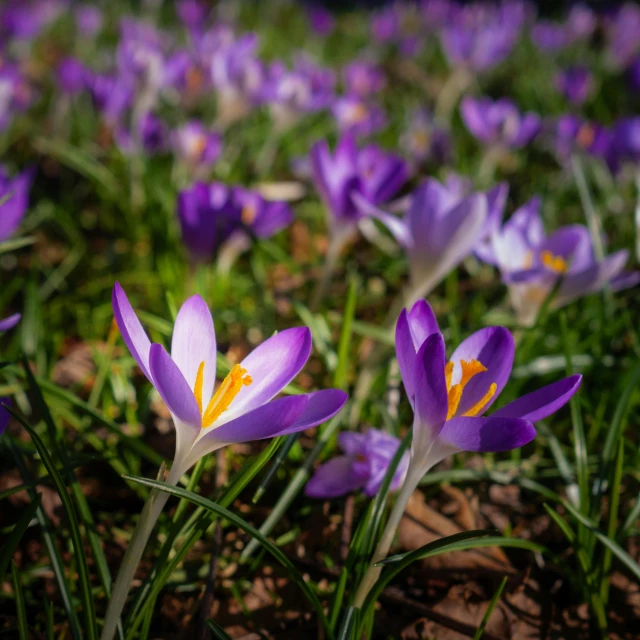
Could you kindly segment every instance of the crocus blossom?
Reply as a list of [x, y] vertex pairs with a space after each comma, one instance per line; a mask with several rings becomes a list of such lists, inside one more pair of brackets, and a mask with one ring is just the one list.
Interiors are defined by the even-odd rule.
[[497, 266], [509, 291], [511, 301], [520, 323], [530, 325], [535, 321], [541, 306], [557, 286], [550, 308], [559, 308], [582, 296], [599, 291], [609, 285], [615, 290], [631, 287], [640, 281], [640, 272], [623, 272], [624, 266], [630, 254], [625, 250], [618, 251], [600, 261], [596, 260], [589, 231], [585, 226], [577, 224], [561, 227], [549, 236], [545, 234], [540, 212], [541, 200], [534, 198], [518, 209], [502, 227], [492, 235], [490, 244], [479, 257], [489, 263]]
[[19, 226], [26, 212], [28, 206], [29, 194], [32, 178], [32, 171], [25, 171], [11, 178], [3, 167], [0, 167], [0, 242], [5, 241], [15, 233]]
[[431, 307], [421, 299], [409, 311], [403, 309], [396, 325], [396, 352], [405, 390], [414, 413], [413, 437], [408, 475], [419, 478], [434, 465], [446, 457], [460, 451], [493, 452], [508, 451], [525, 445], [535, 437], [536, 433], [533, 423], [549, 416], [569, 401], [581, 383], [581, 375], [571, 376], [527, 394], [497, 410], [488, 417], [484, 415], [496, 401], [509, 379], [514, 358], [514, 339], [505, 327], [488, 327], [475, 332], [461, 343], [447, 361], [444, 340]]
[[541, 119], [537, 114], [530, 112], [521, 114], [515, 104], [507, 99], [500, 99], [495, 102], [488, 98], [475, 99], [467, 96], [462, 102], [461, 107], [462, 118], [467, 129], [479, 140], [488, 144], [499, 145], [511, 148], [517, 148], [525, 146], [535, 138], [541, 129]]
[[439, 284], [447, 274], [471, 254], [486, 233], [489, 207], [487, 195], [482, 193], [462, 196], [459, 189], [450, 185], [443, 185], [434, 179], [429, 179], [413, 193], [409, 207], [402, 220], [371, 205], [357, 195], [356, 201], [360, 207], [385, 225], [406, 251], [409, 263], [411, 298], [416, 299], [425, 296]]
[[162, 345], [150, 342], [122, 287], [116, 282], [113, 291], [112, 302], [116, 321], [126, 345], [142, 371], [156, 389], [170, 410], [176, 429], [176, 451], [171, 475], [175, 482], [201, 457], [229, 444], [273, 437], [305, 430], [326, 421], [340, 410], [348, 397], [343, 391], [332, 389], [274, 399], [301, 371], [311, 352], [311, 332], [305, 327], [287, 329], [269, 338], [233, 367], [215, 391], [217, 350], [213, 320], [208, 307], [200, 296], [193, 296], [184, 303], [176, 317], [170, 355]]
[[589, 68], [583, 65], [574, 65], [559, 72], [556, 76], [555, 80], [556, 88], [565, 96], [568, 101], [577, 106], [583, 104], [593, 91], [593, 78]]
[[319, 141], [312, 147], [310, 155], [313, 179], [320, 196], [324, 202], [330, 215], [331, 230], [335, 233], [348, 232], [357, 224], [358, 220], [367, 215], [363, 208], [356, 206], [354, 196], [359, 195], [362, 201], [376, 205], [386, 202], [396, 195], [408, 178], [408, 168], [404, 160], [398, 156], [384, 151], [380, 147], [371, 144], [359, 149], [352, 135], [343, 135], [339, 141], [333, 154], [325, 141]]
[[[399, 439], [382, 431], [371, 428], [364, 433], [342, 432], [338, 437], [338, 445], [345, 453], [319, 466], [305, 488], [306, 495], [317, 498], [331, 498], [344, 495], [352, 491], [362, 489], [367, 496], [372, 497], [376, 495], [384, 478], [388, 468], [400, 444]], [[395, 472], [390, 487], [390, 491], [396, 491], [404, 480], [408, 463], [408, 453], [405, 453]]]
[[400, 143], [405, 152], [418, 165], [431, 161], [441, 165], [446, 164], [450, 161], [452, 154], [452, 143], [450, 134], [443, 128], [437, 125], [432, 114], [425, 109], [417, 109], [409, 115], [406, 131], [401, 138]]
[[220, 156], [222, 145], [221, 135], [216, 132], [208, 130], [201, 122], [192, 120], [174, 130], [171, 137], [173, 148], [178, 158], [192, 168], [210, 168]]
[[0, 320], [0, 333], [11, 329], [17, 325], [21, 318], [21, 313], [15, 313], [8, 317]]
[[358, 96], [362, 98], [368, 98], [380, 92], [386, 86], [386, 79], [384, 73], [378, 66], [371, 62], [363, 60], [355, 60], [345, 67], [343, 74], [343, 82], [345, 90], [348, 94]]
[[241, 236], [246, 239], [252, 236], [263, 238], [269, 237], [290, 224], [293, 217], [290, 207], [285, 202], [269, 201], [256, 192], [239, 187], [232, 187], [216, 182], [207, 184], [200, 182], [180, 192], [178, 196], [177, 212], [185, 244], [194, 259], [200, 261], [211, 260], [222, 245], [233, 237]]
[[338, 125], [339, 131], [358, 136], [368, 136], [383, 129], [387, 121], [384, 111], [380, 106], [355, 95], [348, 95], [339, 97], [335, 100], [332, 106], [332, 112]]

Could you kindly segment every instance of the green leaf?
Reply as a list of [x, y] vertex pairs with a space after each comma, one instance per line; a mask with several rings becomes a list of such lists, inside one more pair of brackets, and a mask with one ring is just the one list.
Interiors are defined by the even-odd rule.
[[507, 583], [508, 578], [505, 576], [492, 598], [480, 624], [474, 636], [473, 640], [480, 640], [484, 633], [484, 631], [492, 613], [498, 602]]
[[218, 625], [211, 619], [207, 619], [206, 622], [208, 628], [212, 633], [216, 640], [231, 640], [231, 638], [226, 632], [225, 630]]
[[354, 632], [359, 622], [359, 616], [360, 610], [350, 605], [346, 610], [338, 633], [337, 640], [351, 640], [355, 637]]
[[18, 414], [13, 409], [7, 408], [11, 413], [25, 429], [29, 434], [44, 464], [52, 479], [57, 492], [60, 498], [69, 523], [69, 529], [74, 550], [74, 555], [77, 565], [79, 577], [80, 596], [86, 625], [85, 631], [86, 637], [92, 640], [97, 640], [97, 629], [91, 583], [87, 560], [84, 550], [83, 542], [77, 517], [74, 507], [65, 485], [45, 445], [33, 428]]
[[18, 624], [19, 640], [29, 640], [29, 631], [27, 621], [27, 617], [25, 601], [20, 576], [14, 561], [11, 562], [12, 570], [12, 574], [15, 593], [16, 609]]
[[351, 275], [349, 279], [349, 287], [343, 315], [343, 320], [338, 349], [338, 360], [334, 375], [333, 383], [335, 387], [346, 390], [347, 382], [347, 372], [349, 361], [349, 350], [351, 345], [352, 329], [356, 308], [359, 280], [356, 275]]
[[323, 606], [295, 566], [279, 548], [243, 519], [212, 501], [192, 492], [160, 482], [144, 478], [130, 476], [128, 479], [165, 492], [187, 500], [223, 518], [257, 540], [287, 571], [289, 575], [299, 586], [315, 610], [327, 636], [331, 639], [335, 638], [324, 613]]
[[42, 494], [38, 494], [25, 510], [0, 549], [0, 584], [2, 584], [6, 570], [9, 565], [13, 554], [23, 535], [33, 518], [41, 503]]

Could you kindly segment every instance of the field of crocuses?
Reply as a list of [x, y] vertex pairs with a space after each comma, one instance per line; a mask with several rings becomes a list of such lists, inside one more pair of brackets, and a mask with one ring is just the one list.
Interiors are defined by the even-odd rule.
[[199, 0], [81, 3], [70, 0], [6, 0], [0, 4], [0, 332], [0, 639], [93, 640], [184, 639], [455, 640], [640, 639], [640, 304], [640, 114], [640, 4], [555, 6], [551, 15], [524, 0], [464, 3], [442, 0], [326, 6], [289, 0]]

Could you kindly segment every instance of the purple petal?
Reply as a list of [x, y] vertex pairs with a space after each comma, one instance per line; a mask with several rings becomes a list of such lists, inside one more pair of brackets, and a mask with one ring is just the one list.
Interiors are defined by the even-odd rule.
[[533, 440], [536, 434], [535, 428], [529, 421], [517, 418], [495, 417], [482, 418], [472, 417], [457, 417], [446, 422], [439, 435], [439, 441], [459, 451], [488, 452], [497, 452], [508, 451], [523, 446]]
[[[225, 444], [246, 442], [274, 437], [291, 428], [302, 415], [309, 402], [309, 397], [304, 395], [282, 397], [262, 405], [218, 427], [211, 428], [200, 438], [195, 446], [202, 455], [201, 448], [207, 449], [207, 444], [215, 444], [217, 448], [221, 443]], [[307, 427], [303, 426], [296, 430], [302, 430]]]
[[279, 393], [291, 382], [304, 366], [310, 355], [312, 346], [311, 331], [306, 327], [297, 327], [282, 331], [269, 338], [250, 353], [240, 364], [252, 378], [252, 384], [242, 388], [228, 409], [219, 419], [224, 423], [234, 419], [266, 403]]
[[346, 431], [341, 431], [338, 436], [338, 443], [343, 452], [351, 456], [354, 456], [360, 453], [366, 441], [366, 434], [358, 432]]
[[567, 403], [576, 392], [580, 386], [582, 379], [582, 375], [573, 375], [534, 391], [519, 398], [496, 411], [491, 417], [519, 418], [527, 420], [532, 423], [545, 418], [555, 412]]
[[634, 286], [640, 282], [640, 271], [633, 271], [631, 272], [624, 272], [613, 278], [610, 283], [613, 291], [620, 291]]
[[408, 317], [409, 325], [413, 342], [416, 352], [419, 348], [429, 336], [436, 333], [441, 333], [434, 313], [430, 305], [424, 300], [417, 300], [414, 304], [409, 312]]
[[510, 332], [504, 327], [488, 327], [475, 332], [460, 344], [451, 357], [454, 367], [452, 378], [452, 384], [456, 384], [460, 380], [461, 374], [460, 360], [470, 361], [475, 359], [484, 365], [487, 370], [476, 375], [469, 381], [464, 389], [456, 415], [461, 416], [479, 402], [488, 391], [492, 383], [496, 383], [496, 392], [483, 408], [482, 414], [493, 404], [506, 384], [512, 369], [515, 348], [513, 338]]
[[308, 402], [302, 414], [297, 418], [293, 424], [288, 427], [283, 431], [278, 432], [277, 435], [284, 435], [312, 428], [332, 418], [341, 410], [349, 396], [344, 391], [337, 389], [326, 389], [318, 391], [304, 394]]
[[363, 486], [366, 482], [353, 470], [353, 458], [349, 456], [339, 456], [319, 466], [305, 488], [305, 494], [310, 497], [325, 499], [337, 497], [344, 495]]
[[0, 321], [0, 332], [6, 331], [16, 326], [21, 318], [21, 313], [16, 313]]
[[356, 207], [363, 216], [374, 218], [381, 222], [388, 230], [402, 247], [407, 247], [412, 244], [412, 240], [410, 236], [409, 230], [405, 222], [399, 218], [382, 210], [369, 202], [360, 193], [352, 192], [351, 197]]
[[448, 407], [448, 396], [445, 375], [445, 346], [443, 336], [438, 333], [428, 337], [420, 348], [416, 357], [414, 378], [415, 390], [415, 408], [416, 416], [421, 427], [425, 427], [432, 431], [437, 431], [447, 417]]
[[559, 256], [569, 261], [570, 272], [580, 271], [592, 265], [594, 261], [594, 257], [590, 235], [588, 229], [582, 225], [575, 224], [562, 227], [550, 235], [539, 247], [540, 251], [549, 251], [555, 256]]
[[149, 368], [149, 353], [151, 345], [150, 341], [135, 313], [126, 295], [119, 282], [115, 282], [112, 294], [112, 303], [115, 319], [124, 341], [138, 365], [148, 379], [155, 384]]
[[206, 303], [200, 296], [196, 295], [188, 299], [182, 306], [177, 316], [174, 327], [171, 349], [171, 357], [180, 370], [191, 389], [195, 388], [196, 377], [201, 363], [205, 362], [202, 393], [203, 403], [206, 405], [213, 392], [216, 376], [216, 338], [212, 316]]
[[11, 415], [4, 405], [10, 406], [11, 404], [10, 398], [6, 397], [0, 397], [0, 437], [4, 433], [9, 423]]
[[171, 358], [162, 345], [153, 343], [150, 348], [149, 363], [154, 385], [172, 414], [185, 424], [200, 429], [201, 425], [201, 414], [193, 392], [177, 365]]

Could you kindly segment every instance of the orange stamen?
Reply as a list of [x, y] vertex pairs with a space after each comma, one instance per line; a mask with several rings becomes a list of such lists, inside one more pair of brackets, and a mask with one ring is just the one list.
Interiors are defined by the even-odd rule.
[[[463, 360], [459, 361], [462, 371], [460, 382], [451, 386], [452, 375], [454, 366], [452, 362], [447, 363], [445, 367], [445, 376], [448, 393], [448, 406], [447, 421], [456, 414], [462, 395], [464, 389], [470, 380], [477, 374], [487, 371], [487, 368], [477, 360], [473, 359], [468, 362]], [[484, 404], [489, 401], [487, 399]]]
[[252, 377], [248, 375], [247, 370], [236, 364], [225, 378], [211, 400], [202, 418], [202, 428], [206, 428], [212, 425], [224, 411], [228, 409], [234, 399], [243, 387], [252, 384]]
[[463, 414], [463, 416], [468, 417], [472, 417], [476, 416], [482, 412], [489, 401], [492, 399], [496, 392], [497, 388], [497, 384], [495, 382], [490, 385], [489, 389], [486, 393], [476, 404]]
[[202, 361], [199, 366], [194, 387], [194, 393], [199, 410], [202, 416], [202, 399], [204, 376], [205, 363], [206, 362]]
[[254, 221], [256, 217], [257, 213], [256, 208], [251, 205], [245, 205], [242, 210], [241, 215], [241, 219], [243, 223], [247, 225], [251, 225]]
[[565, 273], [568, 269], [567, 263], [563, 258], [559, 256], [554, 256], [550, 251], [546, 250], [541, 252], [540, 256], [542, 262], [544, 266], [553, 271], [560, 274]]

